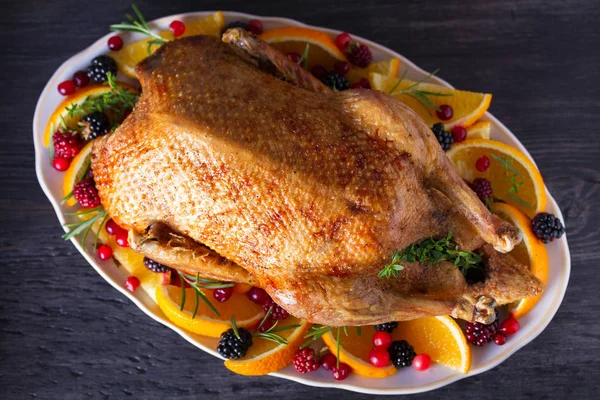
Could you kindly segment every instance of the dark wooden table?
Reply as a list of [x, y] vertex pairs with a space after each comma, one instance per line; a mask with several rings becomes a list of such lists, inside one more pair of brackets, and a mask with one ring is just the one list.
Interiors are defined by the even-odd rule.
[[[222, 9], [293, 18], [311, 24], [346, 30], [371, 39], [400, 52], [428, 71], [441, 67], [441, 76], [458, 87], [491, 92], [495, 96], [490, 110], [518, 136], [536, 160], [548, 186], [563, 210], [571, 247], [573, 266], [570, 284], [563, 305], [550, 325], [537, 339], [494, 370], [416, 398], [597, 398], [600, 373], [599, 271], [600, 203], [600, 116], [600, 5], [598, 1], [422, 1], [405, 4], [354, 0], [342, 5], [332, 1], [274, 2], [264, 1], [136, 2], [148, 19], [186, 11]], [[177, 334], [155, 322], [101, 279], [70, 244], [60, 238], [62, 230], [35, 177], [31, 124], [36, 98], [53, 72], [66, 59], [106, 33], [109, 24], [121, 21], [130, 4], [120, 1], [17, 1], [1, 1], [2, 85], [0, 129], [1, 198], [0, 359], [0, 398], [12, 400], [32, 397], [54, 399], [111, 398], [167, 399], [218, 398], [362, 398], [367, 396], [339, 391], [313, 388], [271, 377], [247, 378], [230, 374], [219, 362], [181, 339]]]

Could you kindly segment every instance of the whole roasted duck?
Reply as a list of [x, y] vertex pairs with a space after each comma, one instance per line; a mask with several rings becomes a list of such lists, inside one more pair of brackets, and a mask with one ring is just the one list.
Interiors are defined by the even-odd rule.
[[[199, 36], [169, 42], [136, 67], [143, 91], [137, 107], [114, 133], [102, 138], [93, 147], [92, 172], [104, 207], [118, 224], [128, 229], [132, 249], [173, 268], [197, 272], [206, 277], [250, 284], [264, 288], [278, 304], [297, 317], [330, 325], [363, 325], [446, 314], [472, 321], [489, 322], [494, 319], [493, 307], [540, 293], [543, 284], [506, 253], [520, 240], [517, 229], [491, 214], [454, 170], [428, 126], [405, 105], [385, 93], [363, 89], [334, 92], [276, 50], [243, 30], [231, 29], [221, 39]], [[445, 236], [449, 231], [461, 249], [482, 251], [485, 262], [485, 281], [470, 285], [453, 263], [405, 263], [397, 278], [378, 278], [378, 273], [391, 259], [393, 252], [430, 237]]]

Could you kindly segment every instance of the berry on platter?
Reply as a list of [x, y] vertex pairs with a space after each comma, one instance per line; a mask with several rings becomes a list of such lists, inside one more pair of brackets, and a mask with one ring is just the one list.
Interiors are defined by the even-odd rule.
[[339, 366], [335, 367], [332, 368], [332, 374], [334, 378], [334, 379], [339, 381], [344, 380], [350, 375], [351, 371], [351, 370], [350, 366], [344, 363], [339, 363]]
[[428, 369], [431, 363], [431, 359], [429, 355], [422, 353], [424, 354], [418, 354], [413, 360], [413, 367], [418, 371], [424, 371]]
[[437, 116], [440, 120], [445, 121], [452, 119], [453, 115], [454, 114], [453, 109], [450, 105], [444, 104], [443, 104], [439, 106], [439, 110], [435, 112]]
[[268, 298], [263, 304], [263, 308], [266, 314], [272, 307], [271, 316], [270, 314], [271, 319], [276, 320], [282, 320], [286, 319], [289, 315], [287, 311], [277, 304], [270, 298]]
[[336, 365], [337, 361], [337, 358], [331, 353], [327, 353], [322, 356], [321, 357], [321, 364], [323, 368], [324, 369], [328, 371], [332, 370]]
[[388, 349], [393, 341], [392, 337], [390, 333], [386, 331], [377, 331], [373, 336], [373, 344], [375, 348], [379, 348]]
[[108, 48], [112, 51], [116, 51], [120, 50], [123, 46], [123, 41], [121, 37], [119, 36], [111, 36], [113, 37], [109, 38], [108, 43], [107, 42]]
[[395, 340], [387, 350], [389, 354], [391, 362], [398, 368], [407, 367], [411, 366], [413, 360], [416, 356], [414, 349], [407, 341], [403, 340]]
[[255, 19], [248, 21], [248, 23], [246, 29], [256, 35], [261, 35], [263, 32], [263, 25], [261, 21]]
[[482, 346], [492, 341], [498, 330], [498, 321], [497, 319], [491, 324], [487, 325], [476, 322], [474, 323], [465, 323], [465, 334], [467, 341], [474, 345], [478, 346]]
[[133, 292], [138, 288], [140, 284], [140, 280], [136, 277], [134, 276], [130, 276], [126, 279], [125, 283], [125, 287], [130, 291]]
[[183, 35], [185, 31], [186, 28], [184, 23], [178, 20], [173, 20], [169, 26], [169, 27], [171, 31], [175, 37], [179, 37]]
[[89, 78], [86, 72], [84, 71], [78, 71], [74, 73], [73, 78], [74, 83], [75, 82], [76, 86], [81, 88], [82, 87], [86, 86], [89, 82]]
[[233, 288], [231, 287], [227, 287], [225, 288], [219, 288], [214, 290], [213, 292], [213, 296], [217, 301], [222, 302], [229, 300], [233, 293]]
[[99, 245], [97, 252], [98, 256], [101, 260], [105, 261], [111, 258], [113, 254], [113, 252], [110, 246], [105, 245], [101, 245], [100, 247]]
[[99, 195], [97, 190], [92, 179], [88, 178], [76, 184], [73, 190], [73, 194], [75, 198], [80, 205], [85, 208], [93, 208], [97, 207], [101, 204]]
[[226, 359], [238, 359], [243, 357], [247, 354], [248, 350], [253, 344], [252, 335], [246, 328], [237, 327], [237, 332], [232, 328], [222, 333], [217, 348], [218, 353]]
[[385, 367], [389, 364], [390, 360], [390, 356], [386, 348], [381, 347], [379, 348], [375, 348], [370, 351], [369, 356], [369, 360], [372, 365], [376, 367], [381, 368]]
[[[347, 53], [348, 57], [352, 64], [360, 68], [364, 68], [368, 67], [371, 63], [372, 59], [372, 54], [370, 50], [365, 44], [356, 43], [349, 46], [350, 51]], [[348, 50], [348, 47], [345, 49]]]
[[129, 246], [128, 241], [128, 232], [124, 230], [117, 232], [115, 240], [118, 246], [123, 247], [127, 247]]
[[433, 125], [432, 130], [434, 134], [440, 145], [444, 151], [448, 151], [450, 149], [454, 142], [453, 136], [452, 136], [451, 132], [445, 130], [443, 123], [437, 123]]
[[294, 357], [293, 364], [296, 370], [300, 373], [304, 374], [318, 370], [320, 366], [318, 359], [313, 348], [305, 348], [298, 351]]
[[504, 335], [500, 333], [499, 333], [494, 336], [493, 340], [495, 344], [501, 346], [505, 344], [507, 337]]
[[505, 335], [511, 335], [517, 333], [520, 328], [520, 324], [519, 324], [518, 320], [511, 316], [507, 319], [500, 324], [499, 332]]
[[52, 164], [54, 168], [58, 171], [62, 172], [67, 171], [70, 165], [70, 160], [60, 157], [55, 157], [53, 160]]
[[339, 50], [343, 52], [346, 48], [351, 42], [352, 40], [351, 36], [347, 33], [346, 34], [345, 32], [338, 35], [335, 40], [335, 43]]
[[58, 85], [58, 90], [61, 95], [66, 96], [75, 93], [76, 89], [76, 85], [74, 81], [72, 80], [68, 80], [63, 82]]
[[392, 322], [388, 322], [380, 324], [374, 326], [376, 331], [384, 331], [390, 333], [392, 333], [398, 326], [398, 322], [394, 321], [390, 321]]
[[[164, 273], [170, 271], [170, 268], [158, 262], [147, 257], [144, 257], [143, 262], [144, 266], [149, 270], [155, 273]], [[124, 231], [121, 227], [117, 228], [120, 230], [115, 234], [121, 234], [122, 231]]]
[[67, 132], [56, 131], [52, 137], [52, 141], [54, 149], [54, 153], [56, 157], [64, 158], [70, 160], [74, 158], [81, 150], [83, 148], [83, 144], [78, 135]]
[[322, 81], [325, 85], [329, 87], [333, 90], [338, 92], [346, 90], [350, 88], [350, 84], [348, 80], [342, 75], [337, 72], [329, 72]]
[[247, 297], [255, 303], [260, 305], [265, 304], [269, 299], [270, 301], [270, 297], [262, 288], [254, 287], [247, 292]]
[[565, 234], [565, 229], [559, 218], [550, 213], [542, 212], [544, 213], [539, 213], [533, 218], [532, 223], [533, 232], [545, 244], [549, 243], [556, 238], [560, 238]]
[[484, 155], [477, 159], [475, 166], [478, 172], [485, 172], [490, 166], [491, 163], [489, 158], [488, 157]]

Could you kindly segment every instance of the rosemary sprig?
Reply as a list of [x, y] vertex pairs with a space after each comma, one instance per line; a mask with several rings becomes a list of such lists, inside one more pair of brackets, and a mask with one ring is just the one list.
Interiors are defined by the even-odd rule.
[[512, 200], [525, 207], [530, 209], [534, 209], [532, 205], [526, 202], [517, 196], [520, 187], [524, 184], [523, 175], [517, 169], [513, 167], [512, 163], [514, 160], [512, 157], [508, 156], [504, 158], [499, 156], [495, 154], [491, 154], [491, 157], [495, 160], [500, 163], [504, 170], [504, 173], [507, 178], [506, 182], [511, 184], [511, 186], [508, 190], [507, 196]]
[[431, 100], [428, 96], [452, 96], [452, 93], [433, 92], [421, 90], [416, 87], [439, 72], [439, 68], [422, 79], [414, 83], [406, 89], [396, 90], [408, 73], [407, 68], [397, 82], [388, 93], [394, 96], [397, 95], [404, 94], [413, 98], [423, 105], [429, 114], [431, 115], [430, 109], [434, 109], [435, 111], [439, 111], [439, 109]]
[[180, 279], [182, 290], [180, 306], [180, 310], [183, 310], [186, 301], [185, 284], [186, 283], [192, 288], [194, 289], [195, 297], [195, 304], [194, 311], [192, 315], [192, 319], [196, 317], [199, 301], [200, 299], [210, 308], [212, 312], [218, 316], [221, 316], [218, 311], [207, 297], [203, 289], [214, 289], [231, 287], [235, 284], [231, 283], [228, 283], [210, 279], [200, 278], [198, 273], [194, 276], [178, 271]]
[[309, 69], [308, 68], [308, 57], [309, 49], [310, 45], [307, 43], [303, 52], [300, 58], [297, 63], [298, 65], [302, 65], [305, 70]]
[[268, 319], [272, 313], [274, 306], [271, 306], [265, 315], [256, 329], [252, 334], [253, 337], [260, 338], [267, 340], [272, 341], [276, 343], [285, 345], [288, 343], [286, 339], [277, 333], [283, 331], [297, 328], [301, 325], [298, 324], [293, 324], [280, 327], [277, 327], [279, 321], [277, 321], [268, 329], [261, 333], [260, 330], [264, 324]]
[[310, 346], [328, 332], [331, 331], [332, 327], [326, 325], [314, 324], [303, 337], [307, 340], [300, 346], [300, 350]]
[[82, 233], [83, 233], [83, 238], [82, 243], [85, 243], [85, 241], [89, 232], [92, 228], [95, 222], [99, 220], [106, 219], [108, 213], [104, 209], [102, 205], [97, 207], [80, 213], [69, 213], [69, 215], [83, 215], [95, 212], [97, 213], [88, 219], [72, 223], [64, 224], [64, 226], [71, 229], [61, 237], [65, 240], [68, 240]]
[[124, 31], [141, 33], [150, 37], [154, 39], [152, 40], [153, 44], [163, 44], [169, 41], [169, 40], [153, 32], [147, 23], [145, 19], [135, 4], [132, 4], [132, 8], [135, 15], [135, 17], [131, 16], [130, 14], [126, 14], [127, 19], [131, 22], [123, 22], [120, 24], [114, 24], [110, 26], [110, 30], [115, 31]]
[[446, 237], [437, 240], [433, 238], [426, 239], [416, 244], [412, 244], [400, 252], [395, 249], [392, 259], [392, 263], [385, 266], [378, 274], [379, 278], [393, 276], [398, 277], [397, 272], [399, 266], [403, 268], [400, 262], [418, 262], [423, 263], [427, 262], [430, 266], [438, 264], [442, 261], [448, 261], [454, 263], [460, 270], [464, 276], [470, 268], [479, 267], [482, 262], [482, 258], [480, 254], [469, 251], [461, 251], [456, 243], [451, 241], [452, 235], [450, 231]]

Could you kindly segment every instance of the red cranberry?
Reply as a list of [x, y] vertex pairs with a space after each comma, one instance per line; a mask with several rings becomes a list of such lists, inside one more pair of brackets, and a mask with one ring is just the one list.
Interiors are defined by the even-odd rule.
[[116, 240], [117, 245], [121, 247], [128, 247], [128, 232], [124, 229], [117, 232], [115, 242]]
[[318, 65], [313, 67], [312, 67], [310, 71], [316, 78], [320, 80], [324, 79], [327, 75], [328, 72], [327, 72], [326, 68], [320, 65]]
[[89, 78], [86, 72], [84, 71], [77, 71], [73, 76], [73, 82], [74, 80], [76, 86], [78, 87], [82, 87], [86, 86], [89, 82]]
[[334, 379], [341, 381], [341, 380], [345, 380], [349, 375], [351, 371], [351, 369], [347, 364], [343, 363], [339, 363], [339, 366], [335, 367], [332, 368], [332, 371]]
[[106, 223], [105, 225], [105, 229], [108, 234], [112, 236], [112, 235], [116, 235], [118, 233], [122, 230], [123, 230], [113, 219], [109, 219]]
[[112, 256], [113, 253], [112, 248], [106, 245], [102, 245], [98, 247], [97, 252], [99, 258], [104, 261], [109, 260]]
[[126, 279], [125, 284], [126, 288], [130, 291], [133, 292], [139, 287], [140, 283], [139, 279], [137, 277], [133, 276], [130, 276]]
[[505, 344], [506, 340], [506, 336], [502, 334], [496, 334], [493, 339], [495, 344], [501, 346]]
[[349, 63], [343, 61], [339, 61], [334, 64], [334, 70], [340, 74], [341, 75], [345, 75], [349, 72], [350, 68], [350, 67]]
[[436, 114], [439, 119], [443, 121], [451, 119], [453, 116], [453, 111], [452, 107], [446, 104], [439, 106], [440, 111], [436, 111]]
[[337, 359], [334, 355], [330, 353], [327, 353], [322, 356], [321, 357], [321, 365], [324, 369], [328, 371], [333, 369], [336, 365]]
[[363, 88], [367, 89], [371, 89], [371, 86], [369, 80], [366, 78], [361, 78], [359, 82], [362, 86]]
[[338, 35], [335, 40], [335, 43], [339, 50], [343, 52], [350, 43], [352, 40], [351, 36], [347, 33], [346, 34], [345, 32]]
[[431, 359], [429, 355], [422, 353], [424, 354], [419, 354], [414, 358], [412, 362], [412, 366], [418, 371], [424, 371], [428, 369], [431, 363]]
[[68, 80], [63, 82], [58, 85], [58, 90], [61, 95], [66, 96], [72, 94], [76, 91], [76, 86], [75, 82], [72, 81], [74, 80]]
[[465, 128], [460, 126], [455, 126], [457, 127], [452, 128], [451, 132], [455, 143], [461, 142], [465, 140], [467, 136], [467, 132]]
[[478, 158], [475, 165], [476, 169], [480, 172], [483, 172], [487, 170], [490, 166], [490, 159], [486, 156], [481, 156], [483, 157]]
[[247, 294], [250, 300], [257, 304], [264, 304], [268, 299], [269, 301], [270, 297], [263, 289], [256, 287], [254, 287], [248, 291]]
[[217, 301], [221, 302], [225, 302], [226, 301], [232, 296], [233, 292], [233, 287], [227, 287], [225, 288], [214, 289], [213, 296]]
[[256, 35], [261, 35], [263, 32], [263, 25], [261, 21], [254, 19], [249, 21], [248, 20], [247, 28], [245, 29]]
[[260, 332], [264, 332], [271, 328], [275, 323], [274, 319], [268, 318], [259, 329]]
[[372, 340], [375, 347], [378, 348], [388, 349], [392, 343], [392, 339], [391, 334], [386, 331], [377, 331], [373, 336]]
[[123, 41], [121, 37], [119, 36], [112, 36], [108, 41], [108, 48], [113, 51], [117, 51], [121, 49], [123, 45]]
[[70, 162], [68, 159], [60, 157], [55, 157], [53, 160], [52, 164], [55, 169], [59, 171], [65, 171], [69, 168], [70, 164]]
[[297, 63], [300, 61], [301, 57], [301, 55], [295, 52], [291, 52], [287, 54], [288, 59], [293, 62], [296, 63]]
[[173, 20], [169, 26], [169, 27], [171, 31], [175, 37], [179, 37], [183, 35], [185, 31], [186, 28], [184, 23], [178, 20]]
[[514, 334], [519, 331], [520, 326], [519, 322], [513, 317], [511, 317], [507, 319], [500, 325], [500, 332], [505, 335], [510, 335]]
[[379, 368], [382, 368], [387, 366], [390, 360], [390, 356], [386, 348], [375, 348], [371, 350], [369, 356], [369, 360], [372, 365]]

